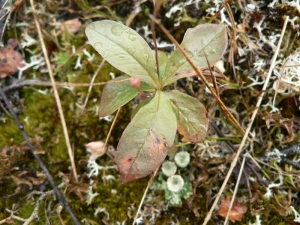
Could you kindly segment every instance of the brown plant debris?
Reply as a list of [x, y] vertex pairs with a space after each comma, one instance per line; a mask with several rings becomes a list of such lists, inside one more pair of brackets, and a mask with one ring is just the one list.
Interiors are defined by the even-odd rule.
[[4, 47], [0, 49], [0, 78], [4, 78], [8, 76], [10, 76], [17, 72], [19, 68], [23, 67], [24, 65], [22, 62], [23, 59], [20, 53], [14, 50], [18, 45], [17, 40], [13, 39], [11, 39], [7, 42], [9, 43]]
[[[229, 213], [229, 219], [231, 222], [240, 221], [242, 220], [247, 210], [247, 207], [242, 203], [234, 200], [232, 208]], [[219, 210], [217, 213], [219, 215], [225, 218], [226, 218], [228, 211], [228, 210], [230, 206], [231, 198], [227, 197], [227, 198], [222, 200]]]

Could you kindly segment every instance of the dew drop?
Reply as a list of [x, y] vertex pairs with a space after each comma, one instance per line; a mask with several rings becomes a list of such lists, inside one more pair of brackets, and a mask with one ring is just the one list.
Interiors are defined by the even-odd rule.
[[94, 24], [91, 24], [87, 27], [94, 30], [95, 28]]
[[149, 56], [150, 55], [146, 54], [145, 53], [144, 58], [146, 61], [147, 63], [149, 59]]
[[94, 45], [95, 49], [97, 50], [102, 48], [103, 47], [103, 43], [101, 42], [96, 42]]
[[117, 35], [115, 36], [120, 36], [122, 34], [123, 30], [123, 28], [119, 26], [112, 26], [111, 29], [112, 34]]
[[128, 34], [130, 31], [128, 28], [124, 30], [127, 32]]
[[132, 41], [135, 41], [137, 39], [136, 35], [132, 34], [129, 34], [128, 38]]
[[131, 53], [134, 53], [136, 50], [134, 47], [131, 51]]

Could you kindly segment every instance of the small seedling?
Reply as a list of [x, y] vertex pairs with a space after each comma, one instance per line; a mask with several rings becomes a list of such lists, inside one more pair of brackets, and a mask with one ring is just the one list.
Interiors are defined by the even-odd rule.
[[[113, 66], [128, 75], [117, 77], [113, 83], [107, 84], [103, 91], [100, 104], [99, 113], [101, 117], [108, 116], [139, 94], [153, 93], [150, 97], [141, 102], [133, 114], [132, 120], [123, 133], [118, 145], [115, 160], [122, 178], [123, 183], [138, 179], [147, 176], [161, 165], [173, 145], [177, 129], [183, 137], [182, 141], [197, 143], [203, 141], [206, 135], [208, 124], [207, 112], [205, 108], [197, 99], [177, 91], [165, 91], [164, 88], [179, 79], [195, 75], [191, 66], [178, 49], [173, 52], [169, 58], [164, 52], [158, 52], [158, 62], [159, 68], [157, 69], [154, 50], [153, 52], [147, 43], [137, 32], [126, 26], [113, 21], [104, 20], [99, 22], [95, 22], [87, 26], [86, 34], [91, 45], [97, 50], [99, 54]], [[204, 24], [187, 30], [181, 45], [199, 69], [208, 68], [207, 59], [211, 66], [218, 62], [226, 49], [227, 43], [226, 27], [222, 25]], [[129, 81], [130, 76], [133, 80]]]

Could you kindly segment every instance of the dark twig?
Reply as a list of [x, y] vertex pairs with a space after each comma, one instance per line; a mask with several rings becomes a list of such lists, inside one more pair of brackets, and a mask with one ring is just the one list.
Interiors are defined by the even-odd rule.
[[281, 153], [286, 155], [287, 156], [291, 155], [292, 154], [296, 154], [294, 153], [299, 154], [300, 154], [300, 143], [298, 143], [290, 147], [284, 149], [280, 151]]
[[286, 163], [293, 166], [297, 169], [299, 170], [300, 168], [300, 164], [299, 163], [292, 160], [290, 160], [285, 158], [281, 160], [283, 161], [282, 162]]
[[39, 156], [40, 155], [35, 154], [35, 150], [25, 130], [24, 131], [24, 127], [16, 115], [11, 106], [9, 101], [3, 91], [1, 87], [0, 88], [0, 96], [1, 96], [9, 111], [20, 131], [24, 139], [27, 143], [31, 152], [46, 175], [50, 183], [53, 188], [55, 193], [58, 198], [61, 205], [66, 208], [66, 209], [70, 215], [75, 225], [80, 225], [80, 223], [76, 216], [73, 213], [67, 201], [58, 188], [53, 178], [45, 165]]

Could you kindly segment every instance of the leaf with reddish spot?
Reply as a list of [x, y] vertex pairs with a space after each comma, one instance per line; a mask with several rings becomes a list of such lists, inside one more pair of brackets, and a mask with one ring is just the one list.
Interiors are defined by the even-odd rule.
[[165, 93], [172, 103], [177, 116], [178, 132], [183, 136], [182, 140], [186, 142], [191, 142], [196, 143], [204, 140], [206, 136], [206, 132], [207, 132], [209, 121], [207, 116], [207, 112], [205, 108], [200, 101], [183, 93], [176, 91], [165, 92]]
[[122, 178], [122, 182], [124, 183], [144, 177], [148, 175], [160, 166], [164, 160], [168, 152], [169, 148], [173, 145], [175, 137], [177, 124], [176, 120], [176, 116], [173, 110], [171, 103], [162, 91], [157, 91], [153, 99], [147, 104], [141, 108], [139, 110], [130, 123], [124, 131], [118, 145], [115, 160]]
[[[227, 39], [226, 26], [222, 25], [210, 24], [203, 24], [197, 26], [193, 28], [189, 28], [186, 32], [182, 41], [181, 46], [189, 56], [196, 66], [201, 69], [208, 68], [207, 61], [208, 60], [211, 66], [218, 62], [222, 56], [227, 46]], [[185, 77], [192, 76], [196, 74], [192, 69], [191, 65], [187, 61], [179, 49], [176, 49], [170, 57], [165, 69], [165, 73], [160, 75], [163, 78], [160, 78], [163, 86], [169, 85], [177, 80]]]

